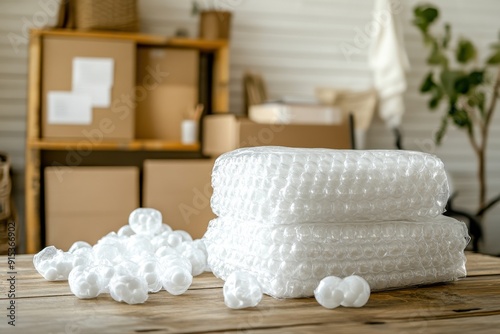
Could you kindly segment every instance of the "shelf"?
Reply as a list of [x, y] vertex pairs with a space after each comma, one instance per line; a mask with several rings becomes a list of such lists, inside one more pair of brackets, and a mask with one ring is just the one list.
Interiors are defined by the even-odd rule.
[[141, 45], [145, 45], [171, 47], [191, 48], [208, 51], [214, 51], [219, 49], [228, 47], [228, 40], [208, 40], [192, 38], [186, 38], [170, 37], [159, 35], [155, 35], [140, 33], [113, 32], [107, 31], [83, 31], [68, 29], [33, 29], [31, 32], [32, 36], [47, 36], [78, 37], [95, 38], [118, 39], [131, 40]]
[[173, 141], [153, 140], [137, 140], [120, 142], [116, 141], [108, 141], [97, 143], [91, 143], [87, 140], [70, 141], [50, 140], [32, 140], [28, 142], [28, 146], [30, 149], [51, 150], [89, 150], [89, 145], [92, 150], [98, 150], [102, 151], [109, 150], [138, 151], [175, 151], [192, 152], [199, 151], [200, 147], [199, 143], [192, 144], [188, 145]]

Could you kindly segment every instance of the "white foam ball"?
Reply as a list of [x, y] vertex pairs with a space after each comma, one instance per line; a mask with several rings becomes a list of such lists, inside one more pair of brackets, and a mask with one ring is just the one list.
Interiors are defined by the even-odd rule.
[[262, 298], [262, 291], [260, 285], [255, 277], [249, 273], [239, 271], [241, 272], [234, 272], [229, 275], [226, 280], [223, 288], [224, 300], [227, 307], [234, 309], [240, 309], [250, 307], [256, 307]]
[[321, 280], [318, 286], [314, 291], [314, 295], [319, 304], [326, 308], [331, 309], [335, 308], [341, 305], [344, 298], [344, 295], [342, 291], [338, 289], [343, 280], [341, 278], [334, 276], [328, 276]]
[[79, 267], [72, 270], [68, 278], [68, 282], [72, 293], [79, 298], [84, 299], [96, 298], [101, 292], [103, 287], [103, 283], [98, 271], [97, 267]]
[[81, 266], [85, 267], [94, 265], [95, 260], [94, 255], [93, 248], [89, 248], [83, 247], [85, 248], [80, 248], [76, 250], [72, 253], [73, 255], [73, 259], [72, 264], [74, 269], [75, 268]]
[[61, 250], [57, 249], [53, 246], [48, 246], [42, 250], [34, 256], [33, 261], [35, 268], [45, 279], [50, 281], [61, 280], [67, 280], [69, 274], [73, 268], [73, 254], [69, 253], [66, 253]]
[[131, 213], [129, 217], [129, 224], [133, 231], [137, 234], [142, 234], [153, 235], [160, 231], [162, 224], [162, 215], [158, 210], [150, 208], [138, 208]]
[[175, 231], [168, 234], [167, 239], [169, 245], [174, 248], [178, 247], [183, 241], [182, 235], [178, 233], [175, 232], [177, 231]]
[[116, 275], [111, 279], [109, 287], [110, 294], [113, 299], [119, 302], [124, 302], [128, 304], [137, 304], [144, 303], [148, 298], [148, 285], [145, 278], [136, 276], [128, 275]]
[[341, 305], [347, 307], [361, 307], [365, 305], [369, 299], [370, 295], [370, 287], [366, 280], [361, 277], [356, 275], [352, 275], [345, 278], [339, 286], [338, 289], [343, 292], [344, 298]]
[[156, 260], [146, 260], [140, 264], [139, 269], [139, 275], [145, 278], [148, 285], [148, 291], [154, 293], [160, 291], [162, 287], [162, 282], [159, 273], [162, 270], [159, 270]]
[[161, 234], [165, 232], [171, 232], [174, 230], [167, 224], [163, 223], [161, 226], [161, 227], [158, 233]]
[[122, 237], [129, 237], [135, 234], [135, 233], [129, 224], [123, 226], [118, 230], [117, 235], [118, 235]]
[[183, 242], [189, 242], [193, 241], [192, 237], [191, 236], [187, 231], [183, 230], [175, 230], [174, 232], [178, 234], [182, 237]]
[[188, 259], [191, 264], [192, 268], [192, 274], [193, 276], [197, 276], [204, 272], [205, 269], [207, 265], [207, 258], [205, 254], [200, 249], [192, 247], [193, 246], [189, 246], [184, 250], [182, 251], [181, 255], [187, 259]]
[[179, 266], [171, 266], [164, 271], [162, 279], [162, 284], [166, 291], [173, 295], [179, 295], [185, 293], [188, 289], [192, 283], [193, 277], [189, 271], [185, 267]]
[[178, 254], [177, 250], [169, 246], [161, 246], [160, 249], [159, 247], [155, 253], [155, 255], [156, 257], [161, 258], [168, 255], [176, 255]]
[[73, 253], [77, 250], [84, 248], [92, 248], [92, 246], [88, 243], [84, 241], [78, 241], [74, 242], [70, 248], [69, 247], [68, 253]]

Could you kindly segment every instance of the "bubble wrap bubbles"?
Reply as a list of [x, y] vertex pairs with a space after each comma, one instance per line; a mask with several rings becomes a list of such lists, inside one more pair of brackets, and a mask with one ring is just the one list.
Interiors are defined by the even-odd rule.
[[57, 249], [53, 246], [48, 246], [34, 256], [33, 261], [34, 266], [37, 271], [47, 280], [51, 281], [62, 280], [67, 280], [69, 274], [73, 268], [73, 256], [69, 253], [65, 253], [61, 250]]
[[365, 278], [372, 290], [380, 290], [440, 282], [452, 281], [466, 275], [464, 249], [469, 239], [465, 224], [449, 217], [439, 216], [422, 222], [391, 221], [383, 222], [331, 223], [311, 223], [291, 225], [271, 225], [263, 223], [237, 221], [230, 218], [218, 218], [210, 222], [208, 230], [204, 237], [208, 253], [208, 264], [216, 276], [225, 279], [234, 271], [244, 271], [253, 274], [260, 283], [264, 293], [280, 298], [312, 297], [321, 279], [327, 276], [344, 277], [355, 274]]
[[109, 290], [111, 297], [115, 300], [119, 302], [124, 302], [128, 304], [137, 304], [144, 303], [148, 298], [148, 285], [145, 278], [131, 275], [115, 275], [111, 280], [109, 286]]
[[261, 289], [260, 284], [254, 276], [248, 273], [240, 271], [237, 271], [230, 274], [225, 281], [223, 289], [224, 299], [226, 306], [233, 309], [239, 309], [257, 306], [261, 300], [263, 295]]
[[80, 267], [71, 271], [68, 278], [68, 282], [72, 293], [79, 298], [84, 299], [96, 298], [100, 294], [104, 287], [104, 283], [100, 276], [98, 267]]
[[131, 213], [129, 217], [129, 224], [133, 231], [138, 234], [146, 234], [153, 235], [160, 231], [162, 227], [162, 217], [161, 213], [157, 210], [150, 208], [138, 208]]
[[422, 220], [442, 214], [449, 195], [447, 177], [440, 159], [432, 155], [420, 152], [384, 150], [341, 150], [274, 147], [254, 147], [235, 150], [222, 155], [215, 162], [212, 175], [213, 194], [211, 204], [214, 213], [220, 217], [230, 217], [245, 221], [258, 221], [270, 224], [287, 224], [311, 222], [380, 221], [397, 220]]
[[173, 295], [180, 295], [186, 292], [192, 283], [193, 277], [191, 274], [191, 272], [182, 266], [175, 266], [170, 266], [165, 269], [163, 274], [162, 283], [166, 291]]

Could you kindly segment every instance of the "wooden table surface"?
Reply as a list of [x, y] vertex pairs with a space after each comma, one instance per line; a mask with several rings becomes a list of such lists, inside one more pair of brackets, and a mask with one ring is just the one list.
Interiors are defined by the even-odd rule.
[[15, 314], [15, 327], [8, 325], [7, 308], [10, 302], [7, 295], [9, 279], [7, 257], [0, 257], [0, 333], [208, 333], [233, 333], [237, 332], [264, 333], [469, 333], [500, 333], [500, 258], [470, 253], [467, 257], [468, 277], [452, 283], [373, 293], [367, 305], [361, 308], [338, 308], [331, 311], [322, 307], [313, 298], [278, 300], [265, 296], [257, 308], [241, 310], [231, 310], [224, 305], [222, 291], [223, 282], [207, 272], [195, 278], [191, 287], [183, 296], [171, 296], [165, 291], [150, 295], [146, 304], [130, 305], [114, 302], [107, 294], [91, 300], [81, 300], [72, 295], [67, 282], [47, 282], [33, 268], [31, 255], [20, 255], [16, 257]]

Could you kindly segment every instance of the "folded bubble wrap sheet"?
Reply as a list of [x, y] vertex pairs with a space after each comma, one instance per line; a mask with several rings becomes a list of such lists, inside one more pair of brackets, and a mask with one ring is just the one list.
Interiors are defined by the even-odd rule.
[[304, 149], [268, 146], [235, 150], [222, 155], [215, 162], [212, 175], [213, 195], [211, 199], [212, 210], [218, 217], [230, 217], [245, 221], [257, 221], [275, 224], [314, 222], [384, 221], [391, 220], [401, 220], [420, 221], [437, 216], [443, 212], [449, 195], [449, 187], [442, 161], [434, 155], [419, 152], [396, 150], [352, 150]]
[[381, 290], [455, 280], [466, 275], [464, 249], [469, 240], [465, 224], [449, 217], [439, 216], [420, 222], [391, 221], [381, 222], [338, 223], [312, 223], [288, 225], [273, 225], [260, 223], [236, 221], [230, 218], [218, 218], [211, 221], [204, 239], [208, 253], [208, 263], [212, 271], [216, 276], [225, 280], [233, 271], [246, 271], [254, 275], [260, 283], [264, 293], [279, 298], [312, 297], [321, 279], [330, 275], [344, 277], [355, 274], [364, 278], [369, 284], [372, 290]]

